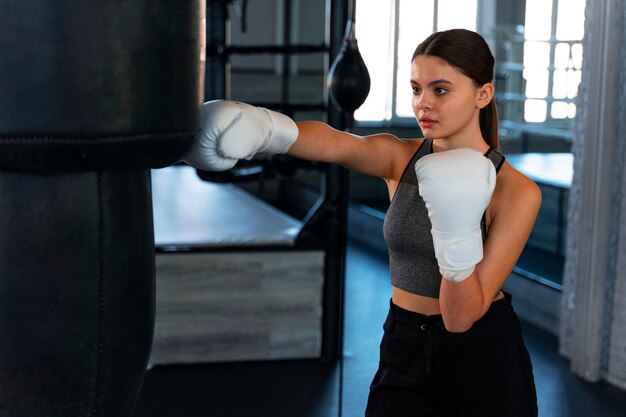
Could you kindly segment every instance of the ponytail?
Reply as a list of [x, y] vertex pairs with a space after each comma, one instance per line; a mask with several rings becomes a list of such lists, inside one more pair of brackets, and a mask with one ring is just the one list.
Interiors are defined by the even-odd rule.
[[499, 127], [497, 106], [495, 96], [486, 107], [480, 110], [479, 118], [481, 133], [487, 144], [491, 147], [497, 150], [499, 149]]

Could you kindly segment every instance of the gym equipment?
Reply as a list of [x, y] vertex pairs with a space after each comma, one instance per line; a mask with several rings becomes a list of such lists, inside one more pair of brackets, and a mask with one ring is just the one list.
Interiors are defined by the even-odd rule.
[[344, 37], [342, 49], [335, 59], [330, 70], [328, 80], [328, 86], [332, 100], [341, 110], [350, 115], [364, 103], [369, 93], [371, 82], [367, 68], [358, 49], [358, 44], [355, 36], [353, 20], [348, 20]]
[[419, 186], [419, 194], [424, 200], [432, 226], [431, 232], [433, 237], [435, 253], [442, 276], [453, 282], [461, 282], [471, 275], [475, 266], [483, 257], [483, 238], [481, 228], [481, 219], [491, 199], [496, 183], [496, 171], [492, 162], [480, 152], [469, 148], [460, 148], [444, 152], [431, 153], [419, 159], [415, 165], [415, 169]]
[[136, 0], [131, 2], [67, 0], [0, 0], [2, 35], [0, 42], [0, 263], [0, 415], [10, 417], [130, 416], [142, 383], [152, 341], [154, 316], [154, 243], [151, 199], [150, 168], [166, 166], [182, 159], [199, 129], [204, 71], [202, 52], [205, 34], [205, 8], [202, 0]]

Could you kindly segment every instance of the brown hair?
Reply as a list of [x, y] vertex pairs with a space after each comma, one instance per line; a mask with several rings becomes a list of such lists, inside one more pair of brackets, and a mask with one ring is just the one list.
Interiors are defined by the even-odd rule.
[[[471, 79], [476, 86], [481, 86], [492, 81], [494, 68], [495, 60], [484, 38], [475, 32], [463, 29], [453, 29], [434, 33], [417, 46], [411, 60], [420, 55], [434, 56], [443, 59], [462, 73]], [[498, 116], [495, 96], [486, 107], [480, 110], [479, 120], [481, 132], [485, 140], [491, 147], [498, 149]]]

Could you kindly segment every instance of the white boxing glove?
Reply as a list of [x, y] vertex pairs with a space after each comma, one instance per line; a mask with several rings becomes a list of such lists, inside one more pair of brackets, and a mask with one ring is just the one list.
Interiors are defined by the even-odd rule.
[[475, 266], [483, 257], [483, 244], [480, 224], [482, 216], [490, 201], [496, 184], [496, 172], [492, 162], [479, 152], [468, 148], [462, 148], [427, 155], [419, 159], [415, 166], [419, 187], [419, 193], [425, 201], [432, 227], [431, 231], [436, 255], [442, 276], [452, 282], [460, 282], [470, 276]]
[[232, 168], [239, 159], [249, 159], [258, 153], [264, 152], [274, 154], [286, 152], [296, 140], [298, 135], [298, 129], [294, 121], [284, 115], [267, 109], [233, 101], [216, 100], [204, 103], [202, 110], [202, 130], [196, 139], [185, 161], [196, 168], [209, 171], [222, 171]]

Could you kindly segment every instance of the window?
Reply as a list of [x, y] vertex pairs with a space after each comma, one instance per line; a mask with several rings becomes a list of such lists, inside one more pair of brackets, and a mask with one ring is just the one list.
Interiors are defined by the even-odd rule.
[[355, 21], [355, 29], [360, 51], [370, 73], [371, 87], [367, 100], [355, 113], [355, 119], [362, 122], [396, 122], [414, 118], [411, 107], [410, 68], [410, 59], [417, 45], [433, 32], [453, 28], [464, 28], [476, 31], [477, 13], [477, 0], [358, 0]]
[[526, 9], [523, 54], [523, 78], [525, 83], [524, 96], [524, 122], [532, 123], [556, 122], [574, 118], [576, 114], [575, 100], [581, 79], [582, 57], [582, 41], [584, 30], [584, 18], [585, 0], [526, 0]]

